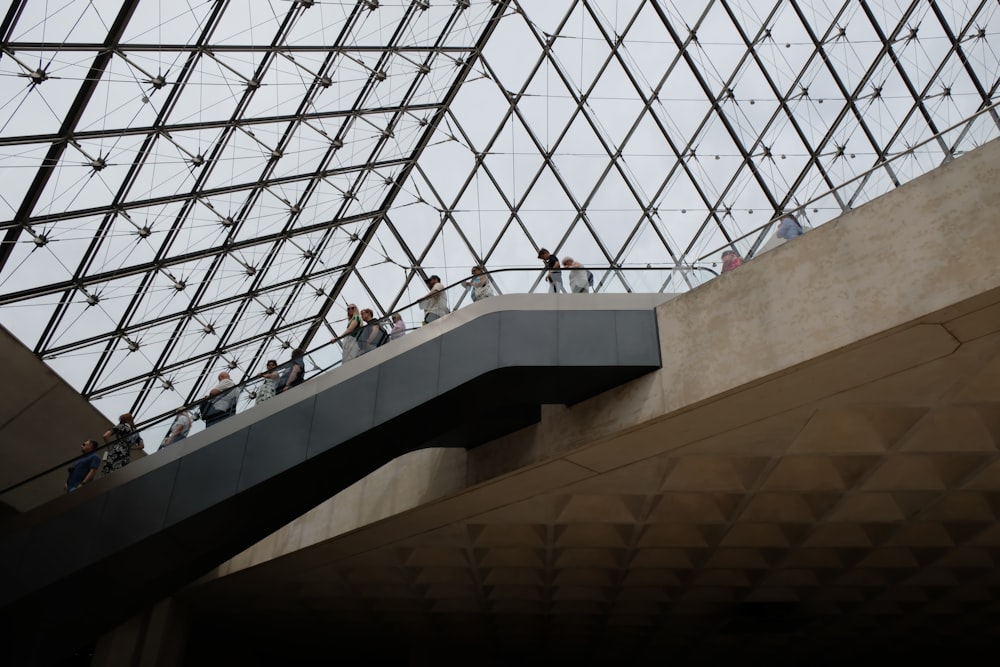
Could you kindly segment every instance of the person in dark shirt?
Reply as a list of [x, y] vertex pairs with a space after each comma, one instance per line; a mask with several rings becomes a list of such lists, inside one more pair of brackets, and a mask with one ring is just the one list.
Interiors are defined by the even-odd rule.
[[63, 488], [68, 493], [72, 492], [93, 480], [101, 463], [100, 456], [94, 453], [98, 446], [98, 441], [89, 438], [80, 445], [83, 456], [71, 465], [68, 469], [68, 476]]
[[545, 248], [541, 248], [538, 252], [538, 258], [543, 261], [546, 272], [545, 280], [550, 283], [552, 293], [565, 293], [566, 291], [562, 281], [562, 277], [560, 269], [560, 263], [557, 257], [553, 255]]

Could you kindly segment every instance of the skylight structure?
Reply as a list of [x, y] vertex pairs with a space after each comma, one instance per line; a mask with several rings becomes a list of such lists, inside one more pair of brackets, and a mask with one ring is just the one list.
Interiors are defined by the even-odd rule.
[[[0, 322], [107, 414], [157, 415], [205, 393], [219, 369], [232, 368], [237, 379], [261, 371], [265, 358], [287, 359], [293, 346], [315, 347], [343, 327], [343, 306], [350, 301], [386, 313], [424, 294], [423, 276], [436, 272], [448, 283], [467, 277], [470, 266], [535, 266], [540, 245], [606, 270], [605, 290], [636, 289], [614, 271], [626, 266], [713, 267], [726, 246], [750, 257], [766, 242], [775, 214], [800, 207], [805, 222], [816, 226], [997, 136], [999, 7], [996, 2], [729, 0], [190, 0], [14, 0], [3, 19], [0, 58], [0, 225]], [[679, 273], [656, 288], [680, 292], [693, 284]], [[544, 290], [536, 275], [524, 274], [520, 290]]]

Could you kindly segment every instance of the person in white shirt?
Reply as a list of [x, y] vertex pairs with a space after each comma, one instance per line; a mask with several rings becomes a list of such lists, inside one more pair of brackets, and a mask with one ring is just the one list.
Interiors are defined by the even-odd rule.
[[219, 382], [209, 392], [207, 399], [202, 405], [201, 415], [205, 422], [207, 427], [212, 425], [235, 414], [235, 408], [239, 394], [239, 390], [231, 379], [228, 372], [224, 371], [219, 373], [218, 378]]
[[450, 312], [448, 305], [444, 287], [441, 282], [440, 277], [436, 275], [432, 275], [426, 279], [426, 283], [429, 289], [429, 293], [419, 301], [420, 308], [425, 311], [425, 315], [423, 323], [427, 324], [442, 317]]
[[582, 265], [571, 257], [563, 257], [562, 266], [569, 269], [569, 284], [571, 293], [585, 293], [589, 292], [588, 278], [587, 271]]
[[399, 313], [394, 313], [391, 317], [393, 324], [390, 334], [390, 340], [395, 340], [405, 335], [407, 328], [405, 323]]

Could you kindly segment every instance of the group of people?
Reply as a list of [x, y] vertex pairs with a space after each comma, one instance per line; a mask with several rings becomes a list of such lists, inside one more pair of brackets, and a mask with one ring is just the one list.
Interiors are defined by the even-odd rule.
[[373, 310], [367, 307], [359, 312], [357, 305], [350, 303], [347, 307], [347, 325], [343, 333], [339, 336], [334, 338], [331, 342], [339, 342], [342, 348], [342, 360], [346, 362], [370, 351], [390, 341], [402, 337], [406, 332], [406, 325], [399, 313], [393, 314], [390, 319], [392, 323], [391, 329], [387, 331], [381, 320], [375, 319]]
[[545, 248], [540, 248], [537, 256], [544, 264], [546, 282], [550, 283], [550, 292], [555, 293], [566, 293], [562, 278], [562, 269], [568, 269], [570, 292], [575, 293], [588, 293], [593, 286], [593, 273], [588, 270], [580, 263], [568, 256], [564, 256], [562, 262]]
[[[380, 320], [376, 320], [371, 309], [358, 310], [356, 305], [347, 305], [347, 326], [343, 332], [332, 340], [340, 343], [343, 350], [342, 359], [346, 361], [357, 357], [389, 341], [403, 336], [408, 331], [399, 313], [394, 313], [390, 316], [391, 328], [386, 330]], [[566, 292], [562, 282], [562, 269], [568, 269], [571, 292], [581, 293], [589, 292], [593, 285], [593, 273], [569, 256], [562, 262], [543, 247], [537, 255], [545, 264], [545, 280], [550, 283], [552, 292]], [[418, 305], [424, 313], [422, 324], [428, 324], [450, 313], [447, 295], [440, 276], [433, 274], [426, 278], [427, 294], [418, 300]], [[471, 268], [471, 277], [460, 284], [471, 292], [471, 300], [475, 302], [494, 296], [495, 293], [484, 266], [478, 265]]]
[[[82, 456], [69, 467], [65, 490], [69, 493], [92, 481], [103, 464], [102, 474], [107, 474], [129, 464], [132, 451], [145, 449], [131, 413], [123, 413], [117, 424], [103, 434], [104, 443], [109, 445], [103, 458], [95, 452], [100, 447], [95, 439], [88, 439], [80, 445]], [[341, 343], [344, 363], [406, 334], [407, 328], [399, 312], [390, 315], [391, 329], [384, 326], [369, 307], [360, 311], [354, 303], [347, 306], [347, 325], [343, 333], [333, 340]], [[258, 376], [261, 382], [256, 390], [255, 401], [259, 404], [302, 383], [306, 375], [304, 359], [305, 349], [295, 348], [290, 361], [280, 367], [276, 360], [267, 360], [265, 371]], [[550, 293], [566, 293], [562, 273], [568, 271], [569, 293], [587, 293], [593, 288], [593, 273], [568, 255], [561, 261], [546, 249], [540, 248], [537, 255], [544, 265], [545, 281], [550, 283]], [[226, 370], [218, 374], [218, 382], [201, 402], [198, 415], [208, 427], [234, 414], [242, 388], [233, 381]], [[425, 282], [429, 292], [417, 302], [424, 313], [423, 323], [428, 324], [450, 313], [445, 288], [438, 275], [430, 275]], [[196, 417], [184, 406], [175, 411], [173, 420], [159, 448], [165, 448], [186, 438]], [[471, 278], [460, 283], [470, 291], [473, 302], [495, 296], [484, 266], [478, 265], [471, 269]], [[794, 215], [789, 213], [779, 219], [776, 236], [783, 241], [801, 236], [805, 231]], [[722, 252], [722, 273], [727, 273], [742, 265], [743, 260], [733, 248]]]
[[[102, 476], [126, 466], [131, 460], [131, 452], [146, 448], [131, 413], [125, 413], [120, 416], [117, 424], [103, 434], [104, 443], [108, 445], [103, 457], [96, 452], [101, 447], [96, 439], [85, 440], [80, 446], [82, 456], [69, 466], [64, 488], [67, 493], [72, 492], [94, 480], [100, 468]], [[186, 405], [175, 410], [173, 419], [160, 444], [160, 449], [176, 444], [187, 437], [196, 419], [202, 418], [207, 428], [235, 414], [242, 387], [232, 380], [228, 371], [219, 372], [217, 382], [193, 412]], [[265, 371], [258, 376], [262, 380], [256, 391], [256, 403], [260, 403], [303, 382], [306, 374], [303, 349], [298, 348], [293, 351], [291, 360], [280, 367], [275, 360], [267, 360]]]
[[85, 440], [80, 446], [82, 456], [71, 464], [67, 471], [67, 477], [64, 487], [65, 493], [70, 493], [91, 482], [97, 475], [99, 467], [102, 474], [106, 475], [127, 465], [131, 460], [131, 451], [144, 449], [144, 443], [136, 427], [133, 416], [129, 413], [122, 413], [117, 424], [103, 434], [104, 443], [109, 445], [103, 458], [95, 452], [100, 446], [96, 439]]

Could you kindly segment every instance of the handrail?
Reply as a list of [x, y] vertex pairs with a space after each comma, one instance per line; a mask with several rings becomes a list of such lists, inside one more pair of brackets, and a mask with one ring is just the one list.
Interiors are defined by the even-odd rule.
[[[710, 266], [682, 265], [658, 266], [631, 266], [618, 264], [614, 265], [586, 267], [591, 271], [602, 274], [602, 279], [595, 282], [594, 293], [601, 287], [611, 286], [610, 276], [630, 272], [650, 273], [659, 272], [698, 272], [706, 274], [710, 280], [719, 274]], [[205, 402], [206, 396], [150, 418], [136, 422], [135, 432], [141, 434], [156, 426], [173, 419], [178, 408], [182, 407], [191, 413]], [[76, 455], [64, 461], [0, 489], [0, 495], [6, 494], [54, 472], [66, 468], [79, 460], [80, 456]], [[545, 270], [539, 267], [509, 267], [484, 272], [497, 289], [496, 276], [509, 273], [543, 275]], [[470, 279], [465, 277], [447, 286], [444, 290], [449, 295], [461, 290], [452, 312], [462, 305], [464, 295], [471, 291], [462, 284]], [[423, 299], [419, 299], [371, 321], [382, 325], [390, 321], [394, 315], [417, 309]], [[243, 395], [248, 388], [263, 382], [260, 372], [236, 383], [231, 391], [239, 390], [239, 395]], [[337, 335], [331, 340], [304, 352], [303, 358], [338, 344], [345, 336]], [[324, 373], [342, 364], [342, 359], [318, 368], [310, 377]], [[121, 437], [100, 445], [93, 451], [101, 452], [120, 442]], [[286, 361], [278, 365], [279, 370], [289, 365], [292, 361]], [[562, 271], [568, 274], [569, 268], [563, 266]], [[630, 293], [636, 290], [626, 289]], [[498, 296], [504, 294], [498, 290]], [[505, 292], [509, 294], [518, 292]]]
[[[835, 187], [813, 197], [800, 205], [785, 210], [761, 225], [700, 256], [693, 263], [662, 266], [631, 267], [621, 264], [588, 268], [603, 273], [602, 279], [595, 284], [594, 291], [598, 292], [609, 276], [618, 275], [621, 280], [623, 271], [679, 271], [688, 273], [698, 271], [708, 272], [713, 277], [718, 275], [712, 268], [698, 265], [728, 248], [733, 248], [739, 242], [762, 233], [788, 214], [796, 215], [808, 220], [807, 209], [818, 202], [866, 179], [895, 161], [913, 154], [927, 144], [938, 142], [947, 134], [961, 128], [968, 128], [976, 121], [987, 114], [995, 114], [1000, 106], [999, 101], [980, 110], [959, 122], [876, 164]], [[74, 456], [68, 460], [0, 489], [0, 495], [7, 493], [76, 462], [80, 456]], [[136, 425], [136, 432], [143, 432], [174, 417], [177, 407], [169, 411], [140, 422]], [[486, 271], [486, 275], [494, 286], [498, 288], [494, 276], [510, 272], [528, 272], [539, 275], [544, 274], [544, 270], [537, 267], [514, 267]], [[420, 299], [372, 321], [380, 325], [391, 320], [392, 315], [405, 313], [418, 307]], [[470, 290], [461, 284], [469, 279], [464, 278], [444, 288], [447, 294], [460, 287], [463, 291], [456, 303], [456, 309]], [[345, 336], [335, 336], [331, 341], [306, 351], [303, 358], [338, 344]], [[260, 373], [235, 384], [241, 395], [246, 388], [263, 381]], [[190, 411], [207, 400], [203, 397], [191, 403], [178, 406]], [[318, 373], [324, 373], [341, 364], [341, 359], [322, 367], [317, 367]], [[105, 450], [119, 441], [115, 440], [98, 446], [95, 451]], [[663, 283], [658, 291], [663, 292], [669, 279]], [[287, 361], [278, 365], [279, 369], [291, 363]], [[633, 292], [626, 284], [626, 291]], [[537, 279], [531, 288], [538, 285]], [[954, 159], [952, 154], [946, 161]]]
[[[763, 232], [788, 214], [799, 215], [818, 202], [837, 193], [851, 185], [869, 178], [877, 172], [897, 160], [915, 154], [917, 150], [930, 143], [938, 142], [947, 134], [961, 128], [966, 128], [981, 117], [989, 113], [996, 114], [1000, 108], [1000, 101], [981, 109], [953, 125], [946, 128], [911, 146], [905, 151], [892, 155], [835, 187], [825, 191], [797, 206], [787, 208], [761, 225], [698, 257], [695, 262], [703, 261], [727, 249], [734, 247], [736, 243]], [[954, 159], [954, 155], [946, 156], [945, 163]], [[1000, 121], [996, 122], [1000, 127]]]

